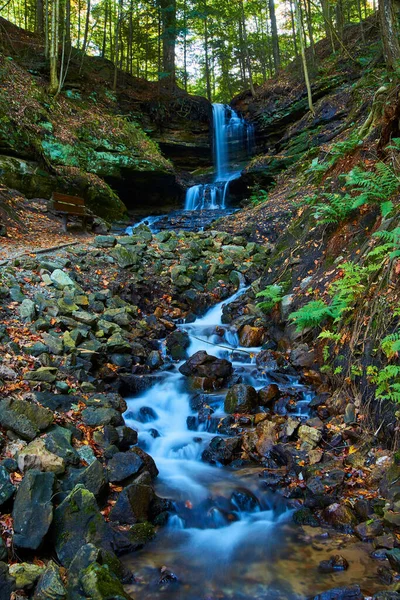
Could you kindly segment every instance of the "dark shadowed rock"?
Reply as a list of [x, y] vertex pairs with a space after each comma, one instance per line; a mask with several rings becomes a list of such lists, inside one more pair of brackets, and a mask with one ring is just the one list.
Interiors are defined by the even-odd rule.
[[241, 448], [241, 441], [240, 437], [230, 438], [226, 438], [215, 437], [211, 441], [208, 447], [204, 451], [202, 455], [202, 461], [213, 463], [211, 464], [220, 463], [226, 465], [232, 462], [236, 458]]
[[328, 560], [321, 561], [318, 568], [320, 572], [325, 573], [332, 573], [338, 571], [343, 571], [348, 569], [349, 565], [348, 561], [344, 557], [340, 555], [331, 556]]
[[0, 466], [0, 508], [5, 504], [11, 499], [14, 494], [16, 490], [15, 486], [11, 483], [10, 478], [9, 472], [7, 470], [4, 466]]
[[53, 517], [53, 509], [52, 500], [55, 481], [55, 477], [54, 473], [31, 470], [27, 472], [18, 490], [15, 501], [12, 515], [14, 520], [14, 543], [17, 547], [36, 550], [41, 544], [50, 527]]
[[191, 376], [204, 378], [218, 378], [225, 379], [230, 376], [233, 372], [232, 364], [225, 359], [219, 359], [216, 357], [209, 355], [204, 351], [199, 351], [189, 358], [179, 369], [182, 374], [189, 377]]
[[279, 388], [277, 384], [270, 384], [258, 391], [259, 403], [260, 406], [268, 406], [272, 404], [275, 400], [279, 398], [280, 394]]
[[254, 387], [243, 384], [236, 384], [229, 389], [225, 399], [224, 406], [225, 412], [232, 414], [235, 413], [249, 413], [258, 406], [258, 396]]
[[114, 455], [108, 463], [109, 479], [111, 483], [118, 483], [138, 475], [143, 468], [145, 463], [139, 455], [130, 451], [131, 452], [121, 453], [119, 452]]
[[15, 590], [15, 579], [10, 576], [9, 572], [8, 565], [0, 561], [0, 600], [10, 600], [12, 592]]
[[349, 506], [342, 504], [334, 503], [325, 508], [323, 512], [323, 517], [325, 521], [337, 529], [346, 532], [351, 532], [353, 528], [357, 523], [357, 520], [353, 512]]
[[150, 503], [154, 498], [154, 491], [149, 485], [141, 485], [135, 483], [128, 486], [120, 493], [116, 503], [110, 513], [110, 521], [116, 521], [122, 524], [134, 524], [140, 522], [145, 522], [148, 520]]
[[106, 425], [121, 426], [124, 422], [121, 413], [116, 410], [112, 408], [105, 408], [101, 407], [97, 408], [92, 407], [88, 407], [82, 411], [82, 419], [85, 424], [91, 427], [98, 427], [102, 425]]
[[346, 587], [334, 588], [330, 590], [321, 593], [314, 597], [314, 600], [364, 600], [364, 596], [361, 591], [359, 585], [351, 585], [353, 586]]

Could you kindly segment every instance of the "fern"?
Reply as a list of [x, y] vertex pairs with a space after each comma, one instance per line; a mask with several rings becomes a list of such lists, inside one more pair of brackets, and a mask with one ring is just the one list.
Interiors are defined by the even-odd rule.
[[400, 331], [389, 335], [383, 338], [380, 345], [382, 350], [388, 359], [390, 359], [397, 355], [400, 350]]
[[257, 307], [267, 312], [271, 310], [274, 306], [282, 300], [283, 295], [283, 291], [282, 286], [275, 284], [267, 286], [262, 292], [257, 293], [256, 297], [266, 298], [266, 300], [257, 304]]
[[376, 385], [376, 390], [375, 394], [377, 399], [381, 399], [388, 400], [399, 403], [400, 401], [400, 366], [394, 365], [388, 365], [383, 369], [379, 370], [375, 367], [369, 367], [367, 372], [370, 376], [371, 382]]
[[393, 203], [389, 200], [400, 186], [400, 181], [390, 165], [380, 162], [375, 165], [375, 171], [365, 171], [358, 167], [354, 168], [346, 178], [347, 186], [351, 187], [353, 192], [359, 193], [354, 204], [355, 208], [367, 204], [379, 204], [381, 208], [381, 212], [383, 216], [387, 216], [393, 209]]
[[323, 193], [322, 196], [325, 200], [324, 202], [320, 201], [316, 202], [316, 209], [314, 214], [314, 218], [324, 224], [337, 224], [347, 219], [353, 211], [353, 200], [349, 194], [342, 195], [337, 193]]
[[309, 327], [314, 327], [319, 325], [327, 318], [331, 315], [329, 306], [321, 300], [316, 300], [308, 303], [297, 311], [293, 312], [289, 317], [295, 324], [298, 331], [301, 331]]

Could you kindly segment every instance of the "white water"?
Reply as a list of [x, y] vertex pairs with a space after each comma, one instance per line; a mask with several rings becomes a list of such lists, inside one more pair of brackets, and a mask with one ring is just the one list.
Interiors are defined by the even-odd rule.
[[[231, 470], [218, 468], [202, 461], [201, 457], [204, 450], [217, 434], [208, 432], [204, 423], [199, 423], [195, 432], [188, 429], [187, 418], [197, 416], [190, 408], [190, 395], [185, 389], [186, 378], [180, 374], [177, 368], [167, 372], [161, 382], [137, 397], [128, 399], [128, 411], [125, 415], [126, 424], [139, 431], [139, 443], [154, 459], [160, 472], [158, 479], [158, 494], [173, 499], [178, 513], [173, 515], [152, 546], [152, 551], [160, 555], [159, 560], [175, 570], [184, 569], [187, 574], [195, 579], [208, 578], [207, 586], [212, 590], [223, 574], [215, 572], [216, 566], [225, 564], [235, 571], [235, 563], [245, 552], [263, 554], [271, 551], [271, 537], [288, 517], [288, 513], [283, 505], [273, 506], [269, 494], [259, 492], [252, 479], [244, 479]], [[191, 341], [188, 356], [199, 350], [205, 350], [210, 354], [232, 360], [236, 373], [240, 373], [243, 381], [260, 388], [270, 381], [268, 375], [257, 371], [254, 357], [259, 349], [238, 348], [238, 335], [222, 322], [223, 305], [227, 303], [222, 302], [207, 312], [205, 316], [194, 323], [180, 326], [188, 331]], [[240, 510], [232, 506], [231, 493], [244, 488], [250, 489], [257, 498], [256, 505], [250, 511]], [[224, 417], [223, 404], [225, 392], [208, 394], [207, 400], [214, 410], [213, 417]], [[179, 600], [196, 600], [200, 598], [198, 588], [194, 585], [184, 593], [180, 591]], [[149, 407], [155, 412], [146, 423], [139, 415], [140, 409]], [[247, 289], [242, 287], [230, 298], [229, 302], [236, 300]], [[151, 593], [142, 597], [159, 599], [158, 593]], [[145, 555], [144, 560], [155, 560], [154, 554]]]
[[206, 210], [225, 209], [230, 183], [241, 176], [241, 172], [234, 165], [244, 154], [250, 155], [254, 145], [254, 128], [228, 106], [223, 104], [213, 104], [214, 157], [215, 167], [215, 178], [213, 183], [196, 185], [188, 188], [185, 201], [185, 210]]

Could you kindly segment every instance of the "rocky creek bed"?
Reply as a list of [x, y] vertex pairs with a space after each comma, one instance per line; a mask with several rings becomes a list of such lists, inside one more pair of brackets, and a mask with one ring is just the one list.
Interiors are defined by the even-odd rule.
[[[26, 256], [12, 261], [0, 271], [0, 433], [1, 459], [0, 468], [0, 597], [47, 599], [172, 598], [278, 598], [361, 599], [367, 595], [382, 600], [400, 598], [396, 591], [400, 562], [399, 458], [361, 429], [359, 407], [334, 395], [316, 366], [314, 354], [300, 340], [278, 344], [255, 300], [270, 245], [249, 243], [242, 237], [212, 230], [201, 233], [162, 231], [154, 236], [147, 227], [138, 227], [132, 236], [99, 236], [92, 242], [50, 253]], [[203, 536], [203, 554], [220, 563], [220, 575], [211, 579], [193, 554], [184, 564], [173, 555], [171, 542], [186, 528], [226, 539], [241, 523], [252, 521], [236, 559], [211, 553], [212, 546]], [[181, 420], [185, 423], [187, 443], [176, 448], [197, 447], [196, 463], [207, 495], [187, 496], [185, 485], [179, 490], [167, 482], [159, 447]], [[188, 413], [171, 412], [162, 425], [157, 395], [168, 378], [173, 401], [184, 396]], [[216, 305], [221, 314], [217, 319], [207, 310]], [[258, 556], [247, 554], [248, 547], [259, 548]], [[196, 333], [196, 322], [209, 331]], [[249, 286], [245, 292], [231, 298], [244, 285]]]

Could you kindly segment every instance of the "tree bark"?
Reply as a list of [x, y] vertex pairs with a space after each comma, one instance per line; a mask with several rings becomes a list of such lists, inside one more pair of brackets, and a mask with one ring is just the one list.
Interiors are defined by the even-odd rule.
[[309, 78], [308, 67], [306, 58], [304, 37], [303, 26], [302, 28], [301, 8], [298, 0], [294, 0], [295, 11], [296, 19], [297, 31], [300, 47], [300, 52], [302, 60], [303, 69], [305, 82], [307, 90], [309, 108], [312, 114], [314, 110], [312, 95], [311, 86]]
[[380, 0], [379, 5], [381, 32], [382, 39], [386, 64], [388, 69], [392, 71], [396, 70], [400, 65], [400, 50], [398, 20], [398, 9], [393, 0]]
[[53, 0], [51, 19], [50, 54], [50, 83], [49, 92], [55, 95], [58, 91], [59, 86], [58, 73], [58, 49], [59, 41], [58, 37], [59, 33], [59, 0]]
[[175, 82], [176, 75], [175, 70], [175, 56], [176, 34], [176, 0], [160, 0], [162, 23], [163, 58], [163, 69], [164, 77], [168, 78], [173, 82]]
[[44, 31], [44, 9], [43, 0], [36, 0], [36, 33], [37, 33], [41, 36], [43, 35]]
[[268, 0], [269, 11], [271, 26], [272, 45], [275, 71], [276, 72], [279, 70], [281, 61], [280, 59], [280, 55], [279, 40], [277, 24], [274, 0]]

